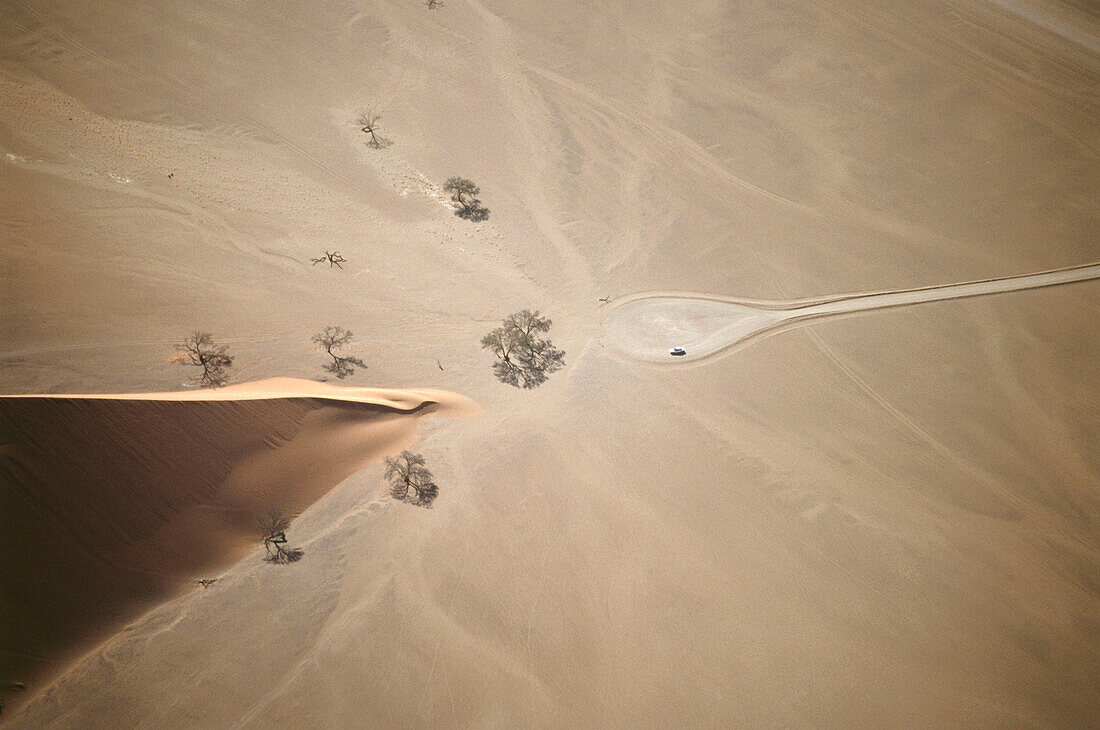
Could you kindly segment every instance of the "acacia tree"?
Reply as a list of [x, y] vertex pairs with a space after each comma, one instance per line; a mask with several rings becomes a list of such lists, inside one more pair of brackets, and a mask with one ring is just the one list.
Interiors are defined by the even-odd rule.
[[554, 346], [552, 342], [539, 334], [549, 332], [552, 321], [548, 318], [540, 317], [538, 311], [523, 310], [506, 317], [500, 326], [484, 336], [481, 340], [482, 347], [493, 352], [497, 358], [492, 367], [494, 373], [500, 381], [511, 386], [532, 389], [544, 383], [552, 373], [564, 366], [564, 352]]
[[187, 340], [174, 346], [176, 353], [170, 358], [170, 362], [203, 368], [202, 372], [191, 380], [202, 387], [218, 387], [224, 385], [228, 380], [227, 368], [231, 367], [233, 359], [228, 353], [226, 345], [216, 345], [209, 333], [195, 331]]
[[333, 351], [342, 349], [353, 340], [352, 332], [338, 326], [327, 326], [324, 331], [315, 335], [311, 339], [317, 346], [333, 358], [333, 362], [324, 364], [324, 369], [334, 374], [341, 379], [355, 372], [353, 366], [368, 367], [359, 357], [338, 355]]
[[462, 177], [450, 177], [445, 183], [443, 188], [450, 196], [451, 201], [457, 205], [456, 215], [467, 220], [478, 221], [483, 221], [487, 219], [490, 211], [482, 205], [477, 197], [480, 193], [480, 188], [470, 180]]
[[262, 534], [262, 540], [267, 554], [264, 560], [271, 563], [280, 564], [285, 564], [299, 561], [305, 552], [301, 549], [284, 547], [287, 543], [286, 531], [290, 525], [290, 518], [277, 508], [272, 508], [269, 513], [257, 522]]
[[390, 482], [390, 493], [394, 498], [417, 506], [430, 507], [438, 495], [439, 489], [431, 472], [425, 467], [425, 458], [420, 454], [404, 450], [396, 457], [390, 457], [385, 459], [386, 469], [383, 477]]

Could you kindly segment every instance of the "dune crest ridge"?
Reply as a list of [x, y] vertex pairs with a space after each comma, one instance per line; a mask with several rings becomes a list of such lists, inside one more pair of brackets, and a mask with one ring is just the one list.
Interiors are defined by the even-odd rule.
[[0, 540], [0, 569], [5, 592], [0, 598], [0, 623], [7, 627], [0, 648], [0, 680], [36, 684], [147, 607], [176, 593], [184, 585], [230, 563], [257, 547], [257, 519], [272, 507], [296, 515], [353, 473], [411, 444], [422, 415], [469, 416], [480, 410], [472, 400], [444, 391], [342, 387], [291, 378], [274, 378], [210, 390], [155, 393], [29, 395], [0, 396], [0, 510], [4, 522]]

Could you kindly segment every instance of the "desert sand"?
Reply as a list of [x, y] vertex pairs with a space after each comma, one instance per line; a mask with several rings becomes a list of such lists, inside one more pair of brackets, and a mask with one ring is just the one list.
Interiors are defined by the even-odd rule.
[[[103, 514], [90, 543], [160, 576], [98, 583], [89, 620], [30, 601], [3, 619], [0, 648], [26, 692], [3, 694], [5, 727], [1081, 727], [1100, 716], [1100, 328], [1100, 282], [1086, 281], [820, 318], [683, 366], [660, 367], [624, 354], [612, 313], [631, 297], [671, 292], [723, 301], [803, 302], [1021, 276], [1100, 263], [1100, 12], [1083, 0], [877, 0], [592, 3], [473, 0], [303, 3], [9, 0], [0, 12], [0, 394], [134, 394], [134, 398], [5, 399], [1, 413], [60, 466], [38, 481], [39, 492]], [[350, 328], [365, 367], [341, 384], [387, 389], [376, 406], [302, 396], [283, 381], [199, 401], [143, 398], [186, 389], [187, 368], [168, 362], [174, 343], [201, 329], [232, 350], [234, 383], [325, 377], [309, 337], [329, 324]], [[527, 307], [546, 314], [568, 365], [530, 392], [498, 383], [478, 339], [508, 314]], [[244, 526], [197, 511], [169, 542], [140, 536], [164, 505], [194, 505], [224, 491], [253, 506], [284, 497], [301, 562], [271, 566]], [[5, 606], [14, 571], [108, 581], [111, 574], [59, 543], [45, 519], [13, 521], [19, 480], [4, 476], [4, 539], [29, 548], [25, 559], [5, 555]], [[411, 444], [426, 457], [442, 489], [432, 510], [386, 501], [379, 460]], [[130, 445], [129, 463], [154, 465], [124, 493], [67, 490], [69, 473], [114, 479], [122, 462], [94, 444]], [[262, 469], [226, 487], [234, 446], [276, 433], [262, 454], [317, 473]], [[471, 417], [418, 419], [405, 413], [426, 389], [469, 399]], [[488, 221], [458, 219], [442, 187], [455, 174], [477, 182]], [[355, 120], [370, 108], [388, 145], [371, 149]], [[343, 269], [310, 264], [327, 250], [344, 255]], [[199, 573], [219, 579], [206, 590], [189, 582]]]

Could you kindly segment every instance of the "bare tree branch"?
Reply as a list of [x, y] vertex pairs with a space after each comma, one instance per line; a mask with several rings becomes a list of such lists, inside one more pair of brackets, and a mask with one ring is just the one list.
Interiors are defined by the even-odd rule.
[[202, 373], [191, 380], [201, 387], [220, 387], [228, 381], [227, 369], [232, 366], [233, 358], [229, 355], [227, 346], [215, 344], [210, 334], [196, 331], [182, 343], [175, 345], [176, 353], [170, 358], [170, 362], [203, 368]]
[[336, 326], [327, 326], [324, 331], [313, 336], [311, 340], [318, 348], [323, 350], [334, 360], [324, 365], [324, 369], [341, 379], [355, 372], [355, 366], [364, 368], [368, 367], [359, 357], [347, 355], [338, 355], [335, 351], [342, 349], [351, 343], [353, 339], [352, 332], [342, 327]]
[[344, 257], [337, 252], [330, 252], [326, 251], [324, 256], [317, 258], [311, 258], [312, 264], [315, 265], [328, 261], [330, 267], [335, 266], [342, 269], [341, 264], [347, 261]]
[[290, 525], [290, 518], [277, 508], [272, 508], [269, 513], [258, 521], [258, 525], [262, 533], [262, 540], [267, 554], [264, 560], [274, 564], [284, 564], [296, 562], [304, 555], [304, 551], [297, 548], [289, 548], [283, 547], [287, 544], [286, 531]]

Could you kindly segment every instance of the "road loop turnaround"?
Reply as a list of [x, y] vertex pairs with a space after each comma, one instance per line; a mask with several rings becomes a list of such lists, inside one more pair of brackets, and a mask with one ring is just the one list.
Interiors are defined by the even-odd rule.
[[[791, 301], [752, 300], [691, 293], [657, 292], [636, 294], [614, 302], [603, 322], [604, 344], [621, 357], [648, 362], [670, 364], [697, 363], [723, 355], [760, 337], [822, 318], [925, 303], [1019, 291], [1100, 279], [1100, 262], [1031, 274], [912, 289], [848, 294], [814, 299]], [[676, 346], [684, 347], [686, 356], [670, 357], [669, 349]]]

